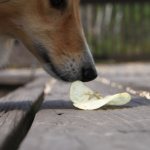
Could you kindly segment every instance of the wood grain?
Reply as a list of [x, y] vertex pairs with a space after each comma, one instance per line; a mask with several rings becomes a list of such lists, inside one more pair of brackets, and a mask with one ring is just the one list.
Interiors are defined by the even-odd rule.
[[[71, 86], [60, 82], [56, 83], [52, 91], [52, 94], [47, 97], [44, 102], [40, 112], [39, 111], [37, 115], [31, 129], [28, 134], [26, 138], [21, 145], [20, 150], [32, 149], [33, 150], [60, 150], [97, 150], [101, 149], [110, 150], [134, 150], [132, 149], [141, 150], [149, 150], [150, 142], [150, 101], [141, 98], [133, 97], [132, 102], [125, 106], [121, 107], [107, 107], [100, 109], [96, 111], [83, 111], [75, 109], [69, 99], [68, 95], [69, 87]], [[112, 94], [121, 91], [99, 83], [95, 81], [87, 85], [94, 89], [100, 92], [104, 95]]]
[[36, 113], [40, 107], [41, 104], [43, 100], [43, 90], [48, 79], [46, 78], [36, 78], [35, 80], [25, 86], [18, 89], [6, 96], [0, 99], [0, 148], [2, 150], [13, 150], [17, 149], [17, 148], [24, 137], [28, 131], [34, 119]]
[[1, 70], [0, 73], [0, 85], [6, 86], [10, 86], [21, 85], [28, 83], [26, 82], [31, 82], [34, 78], [41, 77], [48, 77], [48, 76], [45, 71], [44, 71], [41, 69], [34, 69], [36, 70], [32, 69], [3, 69], [5, 70]]

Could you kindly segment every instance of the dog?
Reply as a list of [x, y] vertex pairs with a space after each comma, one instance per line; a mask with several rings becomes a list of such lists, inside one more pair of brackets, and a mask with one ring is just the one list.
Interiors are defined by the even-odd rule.
[[58, 79], [63, 80], [67, 82], [72, 82], [78, 80], [85, 82], [93, 80], [97, 77], [97, 73], [95, 67], [94, 61], [85, 38], [81, 23], [79, 10], [80, 0], [23, 0], [0, 0], [0, 63], [5, 63], [9, 55], [15, 40], [16, 39], [22, 42], [29, 51], [40, 61], [43, 68], [52, 76]]

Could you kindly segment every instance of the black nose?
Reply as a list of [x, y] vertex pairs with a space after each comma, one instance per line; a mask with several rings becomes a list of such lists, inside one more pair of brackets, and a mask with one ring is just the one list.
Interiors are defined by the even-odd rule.
[[93, 67], [89, 68], [83, 68], [82, 71], [82, 80], [83, 82], [87, 82], [93, 80], [97, 77], [97, 73], [95, 69], [96, 68], [91, 68]]

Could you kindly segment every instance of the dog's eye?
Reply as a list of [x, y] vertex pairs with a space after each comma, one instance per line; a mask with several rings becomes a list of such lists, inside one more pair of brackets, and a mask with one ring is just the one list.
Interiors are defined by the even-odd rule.
[[50, 3], [54, 8], [59, 9], [64, 9], [66, 6], [66, 0], [50, 0]]

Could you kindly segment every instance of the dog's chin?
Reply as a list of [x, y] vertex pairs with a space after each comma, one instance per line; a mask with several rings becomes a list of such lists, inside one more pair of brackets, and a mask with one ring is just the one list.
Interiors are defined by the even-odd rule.
[[43, 67], [48, 74], [54, 78], [61, 81], [68, 82], [73, 82], [77, 80], [81, 80], [78, 78], [78, 79], [75, 77], [68, 74], [64, 75], [62, 75], [64, 74], [59, 72], [55, 69], [52, 69], [51, 65], [47, 64], [44, 64]]
[[58, 74], [55, 73], [57, 72], [52, 71], [51, 66], [47, 64], [44, 64], [43, 67], [44, 69], [49, 75], [58, 80], [62, 80], [61, 79]]
[[[43, 45], [37, 42], [34, 45], [34, 46], [38, 52], [39, 56], [40, 55], [42, 62], [43, 65], [42, 65], [44, 69], [45, 69], [48, 74], [57, 79], [63, 81], [68, 82], [72, 82], [78, 80], [80, 80], [80, 75], [78, 75], [78, 72], [74, 73], [72, 73], [74, 72], [65, 68], [67, 67], [62, 66], [61, 68], [56, 66], [55, 65], [52, 60], [50, 56], [47, 51], [48, 51]], [[64, 68], [63, 70], [61, 69]]]

